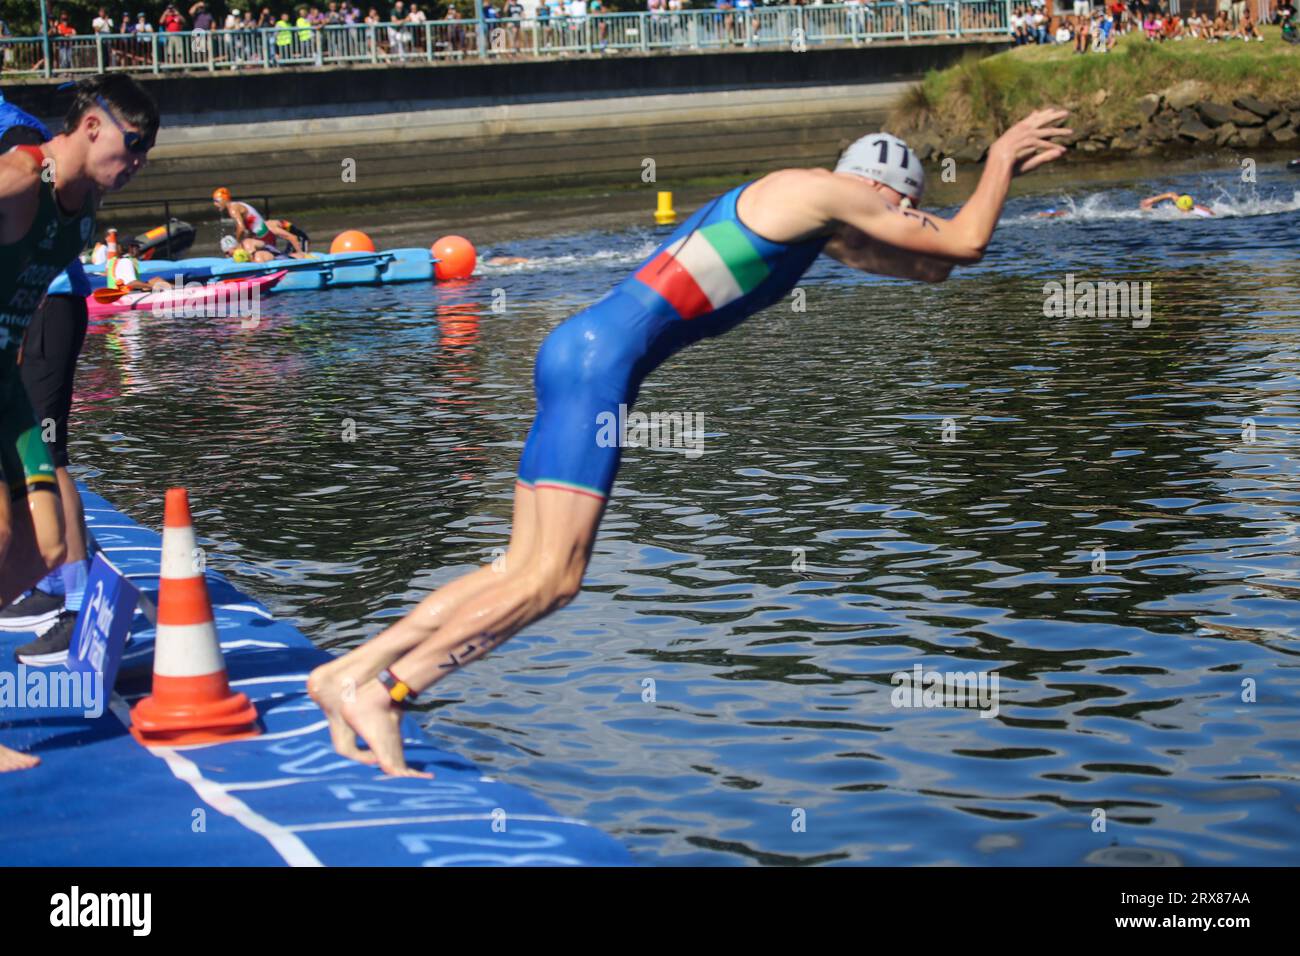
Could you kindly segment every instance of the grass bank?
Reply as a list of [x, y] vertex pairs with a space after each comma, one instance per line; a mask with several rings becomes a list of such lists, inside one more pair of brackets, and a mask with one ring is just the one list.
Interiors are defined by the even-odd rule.
[[940, 152], [951, 155], [953, 145], [994, 136], [1035, 108], [1058, 104], [1072, 110], [1071, 125], [1113, 133], [1148, 120], [1139, 102], [1144, 95], [1159, 93], [1189, 79], [1203, 84], [1205, 99], [1228, 104], [1244, 94], [1285, 103], [1300, 100], [1300, 48], [1281, 41], [1278, 27], [1263, 26], [1264, 42], [1183, 40], [1154, 43], [1134, 34], [1125, 35], [1109, 53], [1075, 54], [1067, 44], [1020, 47], [986, 58], [968, 57], [948, 69], [931, 71], [922, 82], [909, 89], [892, 111], [886, 128], [901, 135], [926, 137]]

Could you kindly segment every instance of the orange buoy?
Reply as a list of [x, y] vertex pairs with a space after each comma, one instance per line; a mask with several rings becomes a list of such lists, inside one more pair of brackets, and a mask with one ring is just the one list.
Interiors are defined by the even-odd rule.
[[376, 251], [373, 241], [367, 234], [358, 230], [347, 230], [334, 237], [329, 250], [331, 254], [347, 252], [368, 252], [372, 253]]
[[472, 273], [477, 261], [475, 246], [462, 236], [450, 235], [437, 239], [431, 248], [432, 255], [438, 260], [435, 266], [436, 279], [442, 280], [468, 278]]

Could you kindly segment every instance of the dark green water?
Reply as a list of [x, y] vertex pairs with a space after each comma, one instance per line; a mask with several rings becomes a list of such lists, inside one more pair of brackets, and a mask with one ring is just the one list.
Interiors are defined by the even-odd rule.
[[[441, 742], [623, 839], [645, 863], [1284, 864], [1296, 861], [1300, 606], [1300, 365], [1300, 181], [1274, 167], [1252, 188], [1204, 171], [1171, 183], [1217, 205], [1215, 221], [1130, 213], [1145, 184], [1076, 194], [1073, 217], [1034, 219], [1044, 200], [1013, 200], [988, 259], [935, 287], [861, 277], [825, 260], [805, 277], [806, 312], [774, 307], [726, 336], [683, 352], [646, 380], [640, 408], [702, 412], [707, 437], [702, 457], [629, 449], [581, 597], [486, 660], [439, 684], [427, 724]], [[273, 295], [254, 330], [233, 319], [164, 320], [145, 315], [95, 324], [82, 360], [72, 456], [91, 485], [137, 519], [158, 526], [165, 487], [187, 485], [212, 564], [326, 647], [343, 650], [375, 634], [432, 588], [491, 558], [507, 541], [514, 468], [532, 412], [532, 355], [549, 329], [609, 289], [655, 246], [655, 234], [629, 215], [623, 227], [498, 243], [491, 252], [540, 258], [538, 265], [488, 269], [468, 283]], [[1149, 283], [1150, 316], [1044, 316], [1045, 283], [1089, 279]], [[921, 670], [998, 675], [997, 709], [894, 706], [892, 676]]]

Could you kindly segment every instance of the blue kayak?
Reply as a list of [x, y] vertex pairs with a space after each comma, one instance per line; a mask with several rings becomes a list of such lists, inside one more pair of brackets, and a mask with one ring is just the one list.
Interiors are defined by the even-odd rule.
[[[436, 260], [427, 248], [400, 248], [372, 253], [313, 254], [309, 259], [278, 258], [264, 263], [237, 263], [225, 257], [209, 257], [178, 260], [148, 260], [140, 262], [140, 277], [144, 282], [155, 277], [171, 280], [179, 273], [187, 281], [234, 277], [245, 278], [286, 270], [287, 274], [276, 286], [276, 292], [314, 290], [352, 286], [433, 281]], [[61, 276], [50, 284], [51, 294], [68, 293], [70, 289], [66, 276]], [[105, 275], [105, 265], [87, 265], [84, 269], [93, 282]]]

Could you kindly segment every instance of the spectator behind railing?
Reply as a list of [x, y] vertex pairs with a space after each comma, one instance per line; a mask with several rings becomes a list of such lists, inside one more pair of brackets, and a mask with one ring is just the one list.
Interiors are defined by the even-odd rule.
[[[5, 44], [0, 59], [0, 73], [11, 67], [14, 57], [14, 50], [10, 44]], [[0, 39], [9, 39], [12, 35], [9, 26], [2, 16], [0, 18]]]
[[92, 21], [92, 32], [96, 40], [98, 62], [102, 62], [107, 67], [113, 67], [117, 65], [116, 58], [116, 52], [104, 37], [114, 32], [114, 23], [104, 7], [99, 7], [96, 17]]
[[211, 31], [214, 27], [214, 18], [208, 9], [205, 0], [199, 0], [188, 9], [193, 25], [192, 30]]
[[308, 16], [308, 8], [304, 6], [299, 6], [296, 12], [293, 52], [294, 57], [298, 59], [305, 59], [314, 58], [315, 54], [312, 25]]
[[204, 0], [199, 0], [189, 8], [189, 14], [192, 19], [192, 27], [193, 33], [190, 39], [190, 47], [194, 60], [199, 61], [209, 59], [209, 33], [214, 27], [214, 18], [208, 10]]
[[541, 43], [543, 47], [550, 47], [553, 41], [551, 22], [552, 7], [548, 0], [540, 0], [537, 9], [537, 21], [541, 34]]
[[275, 65], [291, 57], [291, 46], [293, 39], [293, 33], [287, 12], [282, 11], [278, 18], [273, 24], [274, 34], [274, 48], [271, 58], [271, 64]]
[[391, 11], [387, 28], [389, 51], [390, 57], [396, 55], [400, 62], [406, 59], [407, 37], [404, 27], [406, 20], [406, 13], [403, 6], [402, 0], [397, 0]]
[[175, 7], [169, 5], [161, 16], [158, 24], [159, 28], [158, 32], [168, 34], [164, 40], [164, 49], [165, 61], [169, 64], [184, 62], [184, 54], [183, 39], [177, 35], [185, 29], [185, 22], [184, 18]]
[[324, 28], [326, 55], [331, 58], [336, 58], [343, 54], [349, 53], [343, 38], [344, 31], [341, 29], [344, 23], [344, 18], [337, 2], [329, 2], [326, 9], [322, 15], [322, 24]]
[[368, 57], [372, 60], [378, 59], [380, 50], [379, 33], [380, 18], [376, 8], [370, 7], [363, 21], [366, 38], [366, 49]]
[[60, 70], [71, 71], [73, 66], [74, 43], [72, 38], [77, 35], [77, 31], [70, 21], [70, 15], [65, 11], [60, 14], [56, 24], [55, 31], [60, 38], [57, 42], [58, 50], [57, 58]]
[[429, 49], [427, 34], [428, 30], [426, 26], [427, 20], [426, 14], [416, 3], [412, 3], [407, 17], [408, 23], [412, 24], [411, 31], [411, 40], [413, 47], [417, 50], [424, 50]]
[[[463, 26], [458, 23], [449, 29], [448, 41], [451, 49], [454, 53], [463, 53], [466, 49], [467, 36]], [[459, 21], [464, 19], [455, 4], [449, 4], [447, 12], [444, 16], [444, 20]]]

